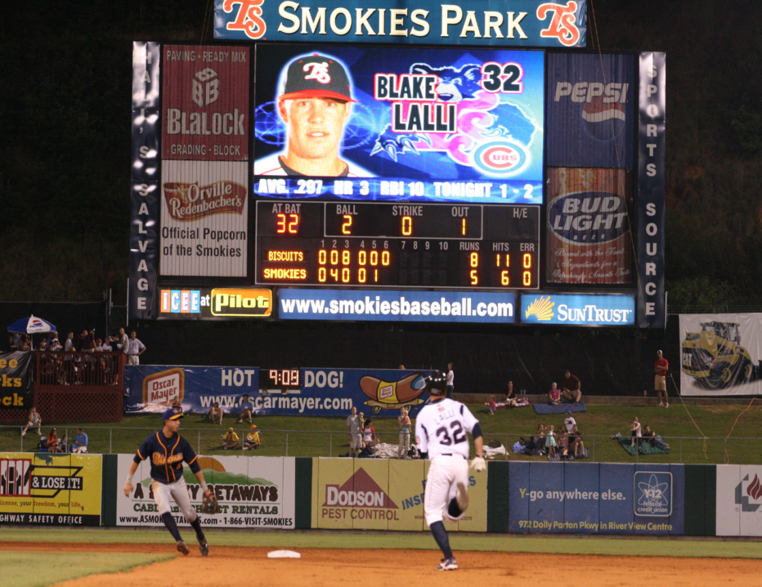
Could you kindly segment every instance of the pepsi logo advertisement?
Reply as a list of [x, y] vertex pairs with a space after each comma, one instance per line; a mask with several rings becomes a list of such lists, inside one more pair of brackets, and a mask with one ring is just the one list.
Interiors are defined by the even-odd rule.
[[254, 117], [255, 151], [253, 193], [257, 196], [277, 198], [409, 201], [507, 203], [539, 204], [543, 203], [544, 61], [541, 51], [386, 48], [383, 52], [359, 47], [319, 47], [259, 45], [256, 52], [256, 69], [275, 73], [271, 76], [258, 76]]
[[635, 56], [623, 55], [562, 54], [548, 54], [547, 86], [548, 98], [548, 138], [547, 165], [556, 167], [632, 168], [634, 159], [635, 111], [638, 97], [636, 93], [637, 85]]

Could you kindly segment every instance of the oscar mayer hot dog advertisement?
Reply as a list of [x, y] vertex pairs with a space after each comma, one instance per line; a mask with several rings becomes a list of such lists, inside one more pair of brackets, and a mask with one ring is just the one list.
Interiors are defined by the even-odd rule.
[[425, 381], [428, 371], [404, 370], [303, 368], [299, 369], [271, 369], [256, 367], [192, 367], [146, 366], [141, 365], [125, 368], [125, 411], [129, 413], [146, 413], [159, 411], [176, 401], [181, 402], [183, 412], [205, 414], [216, 401], [225, 413], [237, 414], [245, 400], [251, 402], [253, 415], [295, 415], [348, 416], [353, 406], [366, 416], [397, 417], [401, 407], [408, 407], [412, 418], [429, 398], [425, 391]]

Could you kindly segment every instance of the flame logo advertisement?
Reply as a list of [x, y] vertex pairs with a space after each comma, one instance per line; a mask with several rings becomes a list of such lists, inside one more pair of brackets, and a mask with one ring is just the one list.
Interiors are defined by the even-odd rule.
[[762, 484], [759, 479], [759, 478], [756, 474], [754, 480], [747, 486], [746, 491], [747, 495], [753, 499], [758, 500], [762, 495]]
[[549, 297], [542, 296], [530, 304], [525, 313], [525, 317], [535, 316], [538, 321], [547, 321], [552, 319], [554, 315], [553, 308], [556, 302], [552, 302]]

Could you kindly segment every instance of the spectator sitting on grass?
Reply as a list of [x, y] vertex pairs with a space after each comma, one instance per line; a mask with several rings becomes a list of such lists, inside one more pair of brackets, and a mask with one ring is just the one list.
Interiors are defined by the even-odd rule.
[[225, 450], [236, 449], [240, 444], [240, 439], [231, 426], [223, 437], [223, 447]]
[[561, 393], [557, 386], [557, 382], [553, 382], [551, 386], [551, 390], [548, 392], [549, 402], [547, 402], [551, 405], [561, 405]]
[[650, 425], [645, 425], [643, 431], [643, 440], [653, 446], [660, 449], [665, 450], [670, 450], [670, 445], [663, 441], [662, 437], [651, 430]]
[[214, 402], [213, 406], [209, 411], [207, 415], [213, 424], [216, 422], [221, 425], [222, 424], [223, 412], [219, 405], [219, 402]]
[[575, 458], [581, 458], [585, 456], [584, 448], [584, 444], [582, 440], [582, 436], [578, 429], [577, 425], [574, 425], [571, 432], [569, 434], [569, 452], [572, 453]]
[[252, 425], [249, 432], [246, 436], [244, 443], [244, 449], [259, 449], [261, 445], [260, 442], [260, 438], [259, 434], [257, 430], [257, 425]]
[[88, 436], [84, 432], [82, 428], [78, 428], [77, 433], [73, 442], [71, 446], [71, 452], [79, 454], [87, 452], [88, 442]]
[[497, 408], [495, 395], [491, 395], [490, 397], [490, 401], [487, 405], [487, 410], [486, 410], [489, 415], [495, 415], [495, 412]]
[[244, 394], [242, 400], [241, 409], [239, 418], [238, 423], [242, 423], [244, 418], [247, 418], [249, 423], [252, 424], [252, 415], [253, 405], [250, 400], [248, 395]]

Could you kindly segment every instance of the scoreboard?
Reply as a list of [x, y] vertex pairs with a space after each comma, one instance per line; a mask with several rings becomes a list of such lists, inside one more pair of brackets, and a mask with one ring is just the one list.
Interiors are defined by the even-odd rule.
[[256, 201], [256, 284], [261, 285], [348, 286], [369, 287], [425, 287], [483, 289], [538, 289], [539, 211], [538, 206], [411, 203], [274, 202]]
[[[440, 47], [281, 44], [265, 40], [253, 45], [182, 46], [135, 42], [133, 65], [133, 165], [132, 170], [129, 316], [142, 319], [376, 320], [358, 309], [374, 301], [412, 308], [409, 320], [416, 320], [416, 307], [460, 305], [462, 321], [481, 320], [480, 303], [487, 313], [485, 321], [531, 324], [608, 324], [606, 311], [627, 312], [629, 322], [643, 327], [661, 327], [664, 319], [663, 276], [663, 175], [663, 131], [664, 55], [654, 53], [600, 54], [448, 44]], [[491, 315], [489, 308], [511, 307], [505, 316]]]

